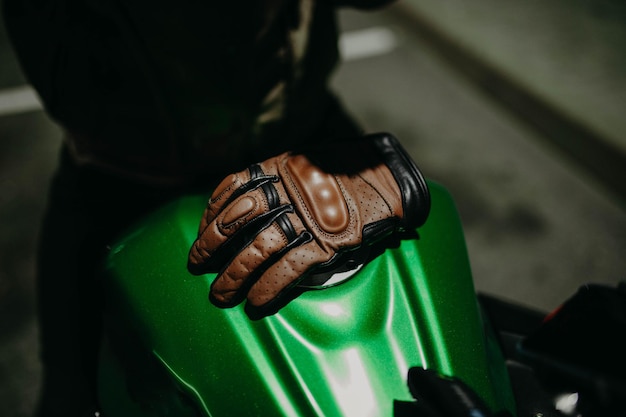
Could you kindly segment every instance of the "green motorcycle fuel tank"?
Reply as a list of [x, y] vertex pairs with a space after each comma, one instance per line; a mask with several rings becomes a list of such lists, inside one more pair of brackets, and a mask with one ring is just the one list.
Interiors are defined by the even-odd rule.
[[148, 416], [393, 416], [393, 400], [412, 401], [406, 382], [408, 368], [418, 366], [462, 379], [479, 394], [493, 411], [507, 410], [515, 415], [515, 404], [504, 360], [498, 345], [478, 306], [460, 220], [452, 198], [444, 187], [429, 180], [432, 204], [429, 217], [414, 239], [404, 240], [397, 247], [388, 249], [347, 278], [306, 292], [271, 316], [255, 321], [249, 320], [241, 306], [219, 310], [208, 301], [208, 291], [214, 275], [192, 276], [186, 269], [188, 250], [196, 237], [199, 220], [209, 196], [195, 194], [170, 203], [133, 227], [112, 246], [104, 268], [103, 282], [106, 290], [105, 338], [100, 358], [99, 389], [102, 412], [105, 417]]

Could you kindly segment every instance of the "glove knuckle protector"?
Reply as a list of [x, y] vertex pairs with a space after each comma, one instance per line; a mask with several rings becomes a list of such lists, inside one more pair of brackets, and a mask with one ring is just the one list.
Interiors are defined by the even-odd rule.
[[394, 137], [388, 134], [367, 135], [363, 140], [334, 144], [329, 148], [313, 150], [301, 153], [285, 153], [252, 166], [245, 171], [227, 177], [215, 190], [204, 213], [197, 239], [190, 250], [188, 268], [195, 275], [214, 271], [218, 274], [211, 287], [210, 300], [219, 307], [232, 307], [248, 297], [247, 310], [269, 311], [310, 273], [330, 270], [358, 258], [360, 250], [399, 232], [413, 230], [424, 223], [431, 207], [427, 184], [415, 164]]

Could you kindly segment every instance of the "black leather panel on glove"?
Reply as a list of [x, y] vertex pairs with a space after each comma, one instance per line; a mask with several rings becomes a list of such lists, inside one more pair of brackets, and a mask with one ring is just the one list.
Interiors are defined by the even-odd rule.
[[219, 307], [232, 307], [247, 298], [246, 311], [251, 318], [259, 318], [274, 312], [294, 295], [296, 286], [309, 274], [332, 270], [352, 259], [359, 259], [360, 253], [368, 247], [395, 234], [413, 230], [425, 222], [430, 208], [430, 198], [426, 183], [415, 164], [396, 139], [388, 134], [374, 134], [355, 141], [336, 143], [325, 147], [304, 152], [287, 152], [250, 167], [246, 170], [229, 176], [222, 181], [214, 191], [202, 218], [197, 239], [190, 250], [188, 268], [194, 274], [213, 272], [219, 273], [211, 286], [210, 300]]

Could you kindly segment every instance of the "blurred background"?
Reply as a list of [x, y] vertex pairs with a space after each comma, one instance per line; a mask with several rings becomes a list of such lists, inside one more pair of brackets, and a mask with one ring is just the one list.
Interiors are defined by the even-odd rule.
[[[565, 0], [523, 1], [401, 0], [389, 8], [367, 13], [345, 10], [340, 15], [343, 33], [340, 43], [343, 62], [331, 81], [349, 109], [368, 131], [391, 131], [405, 144], [426, 176], [446, 186], [455, 198], [464, 226], [476, 289], [542, 310], [551, 310], [589, 281], [614, 285], [625, 278], [626, 255], [626, 4], [617, 0]], [[62, 133], [45, 114], [20, 72], [3, 28], [0, 24], [0, 415], [7, 417], [31, 416], [39, 385], [39, 365], [37, 353], [37, 326], [34, 316], [34, 254], [39, 223], [45, 204], [47, 187], [55, 167]]]

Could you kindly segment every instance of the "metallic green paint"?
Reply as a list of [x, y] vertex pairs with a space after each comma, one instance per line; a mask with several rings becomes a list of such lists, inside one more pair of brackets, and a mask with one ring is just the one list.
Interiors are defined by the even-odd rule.
[[349, 279], [333, 287], [306, 292], [272, 316], [254, 322], [248, 319], [241, 306], [224, 310], [212, 306], [206, 297], [213, 275], [193, 276], [186, 271], [187, 252], [196, 235], [198, 222], [208, 196], [192, 196], [178, 200], [146, 219], [111, 249], [104, 277], [108, 300], [106, 321], [109, 337], [102, 354], [101, 393], [104, 414], [109, 417], [173, 415], [178, 416], [392, 416], [393, 399], [412, 400], [405, 383], [407, 371], [410, 366], [422, 366], [461, 378], [478, 392], [493, 409], [516, 410], [504, 362], [495, 341], [483, 324], [475, 295], [462, 228], [453, 200], [445, 188], [431, 181], [432, 213], [416, 239], [402, 241], [398, 248], [388, 249]]

